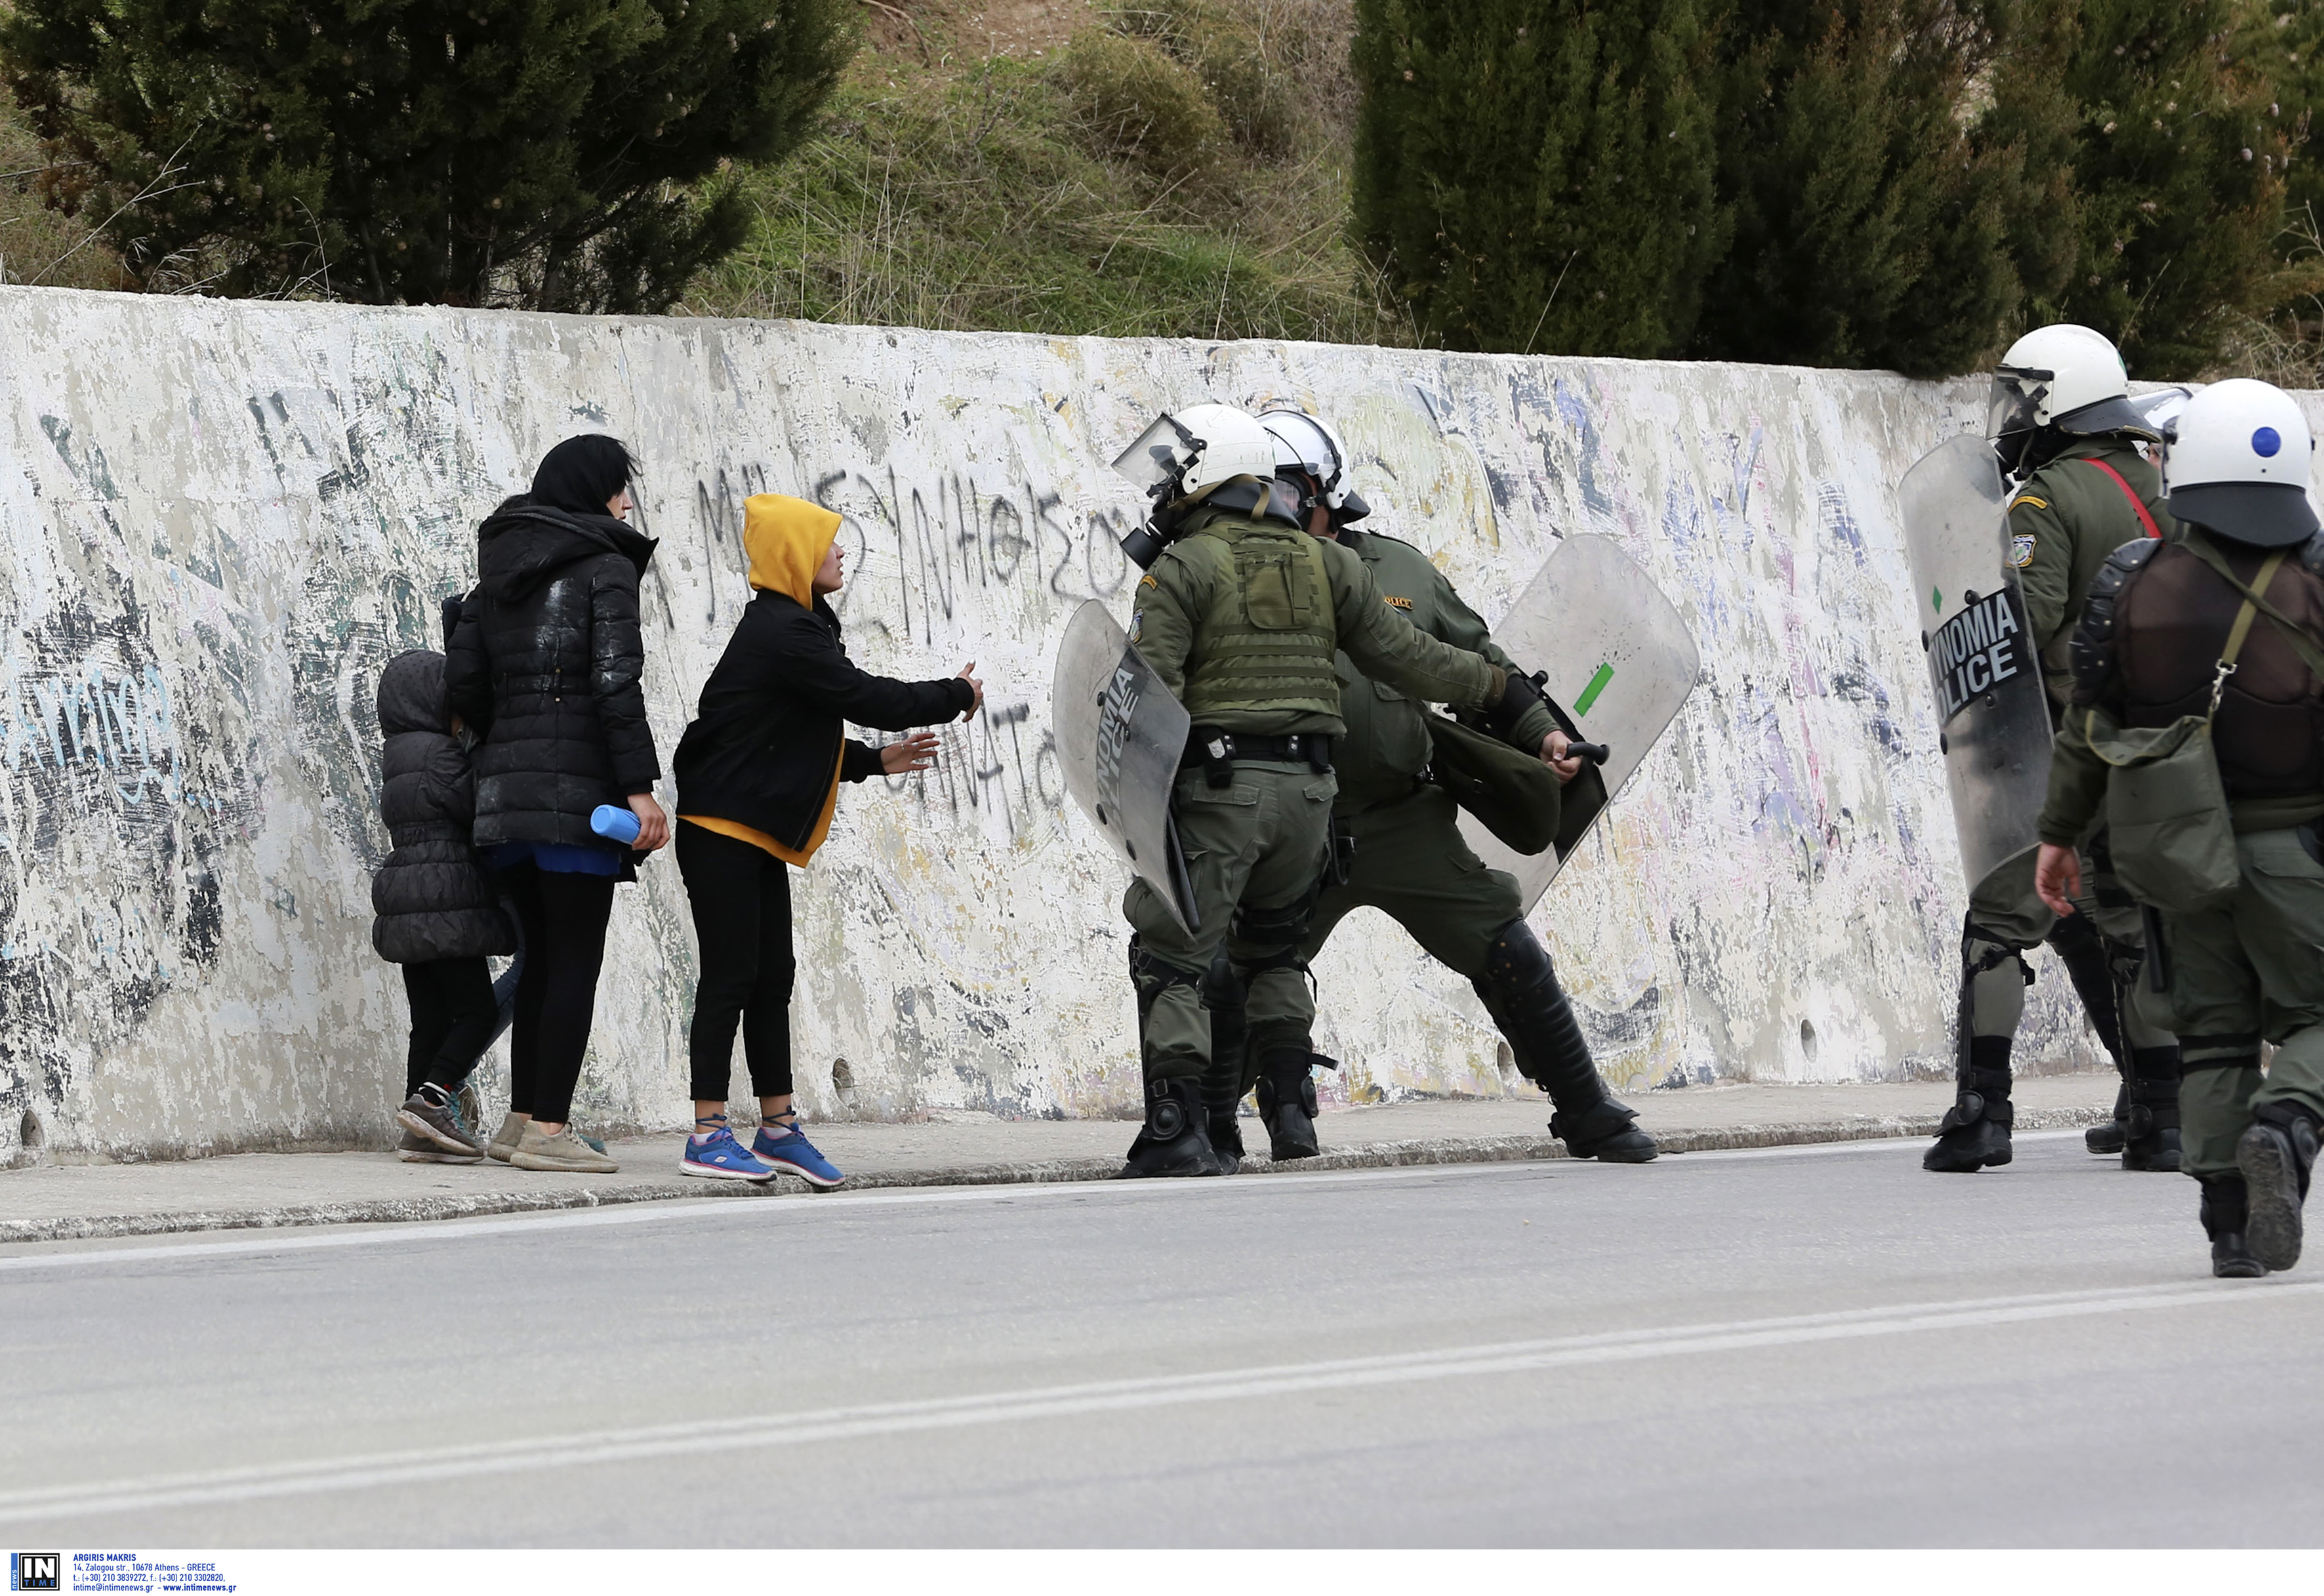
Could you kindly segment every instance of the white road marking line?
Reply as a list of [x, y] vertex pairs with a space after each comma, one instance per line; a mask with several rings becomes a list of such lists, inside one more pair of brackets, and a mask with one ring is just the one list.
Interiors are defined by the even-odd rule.
[[1138, 1410], [1191, 1401], [1262, 1399], [1310, 1391], [1355, 1388], [1977, 1328], [2158, 1309], [2303, 1303], [2324, 1293], [2324, 1281], [2241, 1287], [2202, 1284], [2017, 1296], [1500, 1342], [1267, 1367], [1055, 1386], [530, 1438], [302, 1460], [106, 1482], [93, 1481], [0, 1491], [0, 1524], [275, 1499], [560, 1468], [705, 1454]]
[[[693, 1220], [732, 1221], [849, 1212], [862, 1208], [1102, 1196], [1133, 1199], [1249, 1195], [1329, 1185], [1606, 1167], [1578, 1160], [1508, 1160], [1487, 1163], [1434, 1164], [1210, 1181], [1089, 1181], [883, 1190], [779, 1198], [672, 1199], [602, 1208], [563, 1209], [487, 1218], [418, 1222], [382, 1222], [359, 1228], [324, 1226], [263, 1230], [232, 1240], [121, 1247], [98, 1244], [81, 1250], [0, 1256], [0, 1273], [449, 1241], [558, 1229], [588, 1229]], [[1922, 1149], [1926, 1138], [1843, 1141], [1668, 1155], [1674, 1167], [1705, 1163]], [[2079, 1130], [2020, 1134], [2019, 1144], [2080, 1136]]]

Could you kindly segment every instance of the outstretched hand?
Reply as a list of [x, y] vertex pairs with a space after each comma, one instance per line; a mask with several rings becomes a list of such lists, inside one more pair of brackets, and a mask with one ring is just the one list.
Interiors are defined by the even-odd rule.
[[1553, 730], [1544, 740], [1540, 752], [1541, 761], [1551, 767], [1555, 773], [1561, 785], [1568, 783], [1579, 773], [1582, 763], [1581, 759], [1567, 755], [1572, 740], [1563, 730]]
[[972, 687], [973, 694], [973, 700], [970, 708], [962, 715], [961, 720], [965, 723], [973, 718], [983, 703], [983, 685], [981, 678], [974, 675], [975, 662], [971, 660], [957, 674], [959, 678], [966, 680]]
[[911, 733], [899, 742], [883, 745], [880, 751], [881, 762], [885, 775], [899, 776], [928, 770], [936, 764], [938, 741], [935, 733], [924, 731]]
[[2074, 848], [2046, 843], [2040, 845], [2036, 862], [2034, 881], [2036, 892], [2043, 901], [2061, 918], [2077, 912], [2071, 899], [2081, 892], [2082, 885], [2079, 857]]

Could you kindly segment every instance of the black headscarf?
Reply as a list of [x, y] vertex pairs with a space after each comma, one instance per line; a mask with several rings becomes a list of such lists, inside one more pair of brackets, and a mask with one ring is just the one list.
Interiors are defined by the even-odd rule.
[[567, 438], [549, 450], [536, 471], [530, 492], [530, 502], [579, 514], [605, 517], [607, 503], [634, 479], [637, 463], [622, 441], [605, 434], [585, 434]]

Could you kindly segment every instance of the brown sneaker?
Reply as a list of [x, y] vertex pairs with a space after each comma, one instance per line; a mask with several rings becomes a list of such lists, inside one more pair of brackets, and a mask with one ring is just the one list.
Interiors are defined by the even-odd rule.
[[568, 1126], [553, 1136], [544, 1135], [531, 1121], [524, 1124], [522, 1138], [508, 1160], [513, 1167], [539, 1172], [615, 1173], [620, 1165], [607, 1154], [595, 1149]]
[[475, 1164], [483, 1161], [484, 1154], [480, 1149], [456, 1154], [408, 1129], [404, 1129], [401, 1141], [396, 1150], [400, 1160], [409, 1162], [448, 1164]]
[[530, 1119], [512, 1112], [506, 1115], [484, 1149], [487, 1156], [495, 1161], [509, 1163]]
[[484, 1144], [467, 1128], [456, 1098], [446, 1094], [438, 1098], [424, 1088], [410, 1096], [398, 1112], [397, 1119], [403, 1127], [451, 1153], [482, 1155]]

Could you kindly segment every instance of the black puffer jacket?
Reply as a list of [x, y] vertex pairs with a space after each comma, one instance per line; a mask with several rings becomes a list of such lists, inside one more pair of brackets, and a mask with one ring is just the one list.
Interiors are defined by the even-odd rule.
[[732, 820], [799, 850], [811, 839], [835, 778], [858, 782], [881, 770], [878, 752], [844, 737], [844, 723], [898, 732], [954, 719], [972, 706], [974, 690], [961, 678], [908, 682], [866, 673], [848, 659], [835, 614], [820, 596], [810, 610], [786, 595], [756, 591], [701, 696], [699, 716], [687, 728], [673, 758], [681, 814]]
[[382, 813], [394, 848], [373, 878], [374, 947], [388, 962], [404, 964], [514, 952], [515, 936], [470, 843], [475, 786], [467, 754], [448, 728], [443, 654], [414, 650], [394, 657], [382, 671], [376, 706], [384, 740]]
[[642, 696], [638, 584], [656, 545], [624, 521], [531, 503], [521, 496], [505, 503], [479, 528], [479, 586], [465, 602], [449, 646], [450, 704], [469, 724], [487, 729], [476, 759], [476, 845], [518, 842], [604, 845], [589, 827], [589, 816], [601, 804], [622, 805], [630, 795], [650, 792], [661, 773]]

